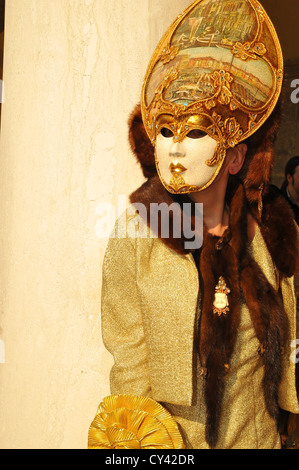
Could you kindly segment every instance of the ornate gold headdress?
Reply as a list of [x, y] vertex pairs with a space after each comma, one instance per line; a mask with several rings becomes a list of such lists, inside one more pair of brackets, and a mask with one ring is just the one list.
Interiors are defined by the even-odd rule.
[[158, 45], [150, 62], [143, 84], [141, 102], [142, 117], [148, 135], [154, 146], [158, 134], [162, 127], [170, 126], [176, 140], [181, 141], [195, 127], [203, 130], [218, 142], [216, 151], [212, 159], [206, 163], [210, 166], [218, 165], [218, 172], [226, 155], [227, 149], [236, 145], [253, 134], [267, 119], [275, 107], [281, 91], [283, 78], [283, 58], [281, 48], [274, 26], [258, 0], [196, 0], [172, 24]]

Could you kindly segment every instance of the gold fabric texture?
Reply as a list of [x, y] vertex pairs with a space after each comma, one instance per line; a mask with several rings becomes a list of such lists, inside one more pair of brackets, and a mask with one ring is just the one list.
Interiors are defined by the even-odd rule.
[[100, 404], [95, 417], [89, 429], [88, 444], [88, 449], [180, 449], [184, 448], [184, 444], [176, 422], [165, 408], [153, 400], [147, 397], [129, 395], [107, 396]]
[[[127, 219], [129, 236], [125, 238], [110, 238], [103, 265], [102, 313], [102, 329], [104, 344], [114, 357], [115, 362], [111, 372], [111, 393], [142, 395], [150, 397], [164, 406], [176, 420], [182, 433], [186, 448], [208, 448], [205, 438], [205, 407], [203, 393], [203, 383], [196, 352], [198, 345], [194, 343], [194, 333], [200, 314], [198, 307], [200, 296], [198, 272], [192, 255], [179, 255], [165, 245], [160, 239], [148, 237], [134, 237], [134, 230], [143, 227], [141, 217], [132, 215]], [[225, 390], [220, 421], [218, 448], [256, 448], [280, 448], [280, 440], [275, 423], [266, 411], [262, 381], [264, 368], [262, 360], [258, 353], [259, 344], [255, 334], [247, 307], [243, 305], [240, 325], [234, 352], [225, 381]], [[290, 343], [296, 336], [296, 311], [292, 279], [284, 279], [280, 281], [260, 231], [259, 228], [251, 245], [252, 255], [261, 267], [270, 283], [278, 289], [281, 282], [285, 306], [290, 322]], [[281, 407], [294, 413], [299, 412], [295, 386], [295, 365], [290, 359], [290, 349], [285, 351], [283, 379], [279, 391], [279, 403]]]

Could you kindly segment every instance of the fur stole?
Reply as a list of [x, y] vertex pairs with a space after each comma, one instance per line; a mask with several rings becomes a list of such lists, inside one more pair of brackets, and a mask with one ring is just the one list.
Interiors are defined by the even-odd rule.
[[[240, 319], [240, 302], [243, 297], [249, 309], [255, 331], [260, 344], [259, 352], [263, 359], [265, 368], [263, 383], [265, 400], [269, 413], [274, 419], [278, 419], [278, 389], [282, 372], [282, 352], [288, 336], [288, 323], [280, 293], [275, 291], [267, 280], [260, 267], [249, 254], [247, 234], [247, 215], [250, 208], [243, 185], [239, 183], [230, 197], [230, 226], [221, 238], [211, 235], [204, 229], [203, 246], [194, 253], [201, 281], [202, 299], [200, 322], [198, 326], [199, 342], [199, 356], [203, 374], [205, 378], [205, 398], [207, 410], [206, 439], [211, 448], [217, 446], [218, 430], [225, 380], [225, 375], [229, 368], [230, 359], [233, 352]], [[263, 215], [259, 225], [273, 260], [281, 276], [291, 276], [296, 272], [298, 263], [297, 252], [297, 234], [292, 215], [288, 205], [275, 188], [270, 188], [264, 204]], [[163, 202], [169, 205], [176, 201], [178, 205], [191, 200], [186, 196], [172, 196], [164, 189], [158, 177], [153, 177], [131, 195], [131, 203], [142, 202], [150, 213], [150, 203], [160, 204]], [[229, 298], [229, 314], [220, 316], [213, 314], [214, 293], [220, 277], [223, 276], [230, 291]], [[172, 233], [162, 241], [180, 254], [186, 254], [191, 251], [184, 248], [185, 237], [175, 238]], [[174, 215], [170, 212], [170, 228], [172, 225]], [[252, 207], [251, 212], [257, 215], [257, 209]], [[158, 236], [162, 237], [158, 226]]]

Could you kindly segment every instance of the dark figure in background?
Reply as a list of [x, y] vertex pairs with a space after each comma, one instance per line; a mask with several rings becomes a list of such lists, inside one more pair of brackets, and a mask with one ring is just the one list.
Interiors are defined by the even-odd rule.
[[285, 169], [285, 180], [281, 188], [282, 193], [288, 201], [291, 206], [293, 210], [295, 219], [299, 226], [299, 156], [293, 156], [287, 163]]

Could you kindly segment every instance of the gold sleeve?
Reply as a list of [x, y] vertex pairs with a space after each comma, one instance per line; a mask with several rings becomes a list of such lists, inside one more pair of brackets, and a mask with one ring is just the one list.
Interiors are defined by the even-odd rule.
[[281, 282], [281, 288], [285, 310], [289, 319], [289, 343], [286, 348], [283, 365], [283, 375], [279, 391], [279, 402], [281, 408], [295, 414], [299, 413], [299, 404], [296, 389], [296, 364], [297, 360], [296, 355], [296, 339], [298, 336], [298, 323], [296, 307], [296, 301], [294, 289], [294, 278], [284, 278]]
[[136, 279], [135, 246], [136, 240], [128, 238], [110, 238], [106, 251], [103, 264], [102, 297], [101, 305], [102, 309], [102, 334], [104, 345], [114, 358], [114, 363], [110, 375], [110, 382], [111, 394], [129, 394], [151, 396], [150, 381], [148, 365], [148, 355], [143, 326], [142, 317], [138, 295]]

